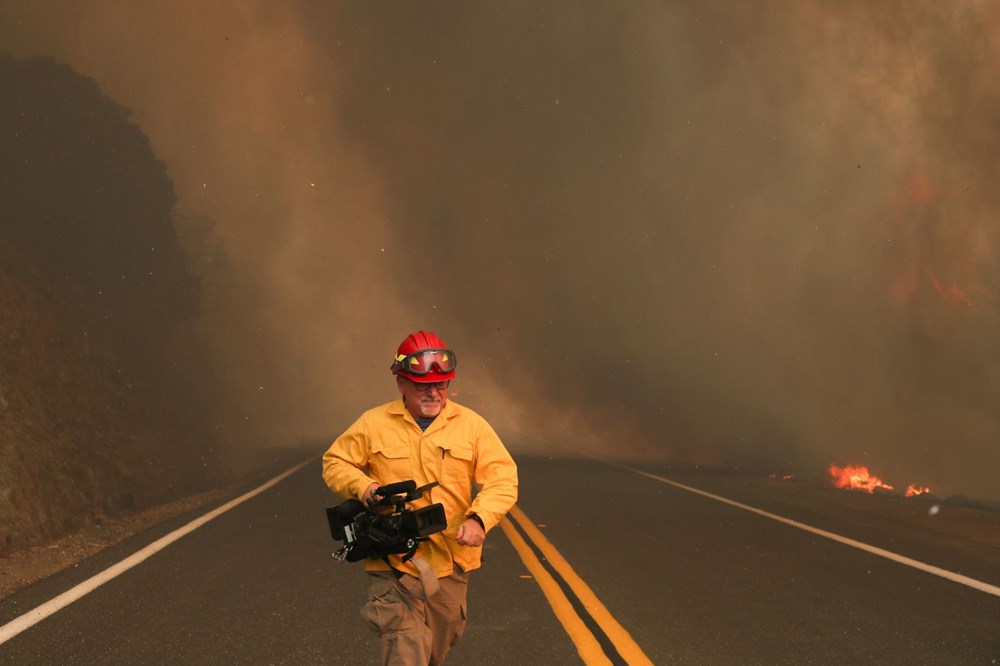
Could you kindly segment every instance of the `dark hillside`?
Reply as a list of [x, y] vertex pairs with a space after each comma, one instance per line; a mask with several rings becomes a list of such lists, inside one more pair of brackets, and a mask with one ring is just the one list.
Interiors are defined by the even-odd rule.
[[173, 225], [174, 193], [163, 164], [154, 155], [147, 139], [129, 119], [129, 112], [102, 93], [95, 83], [53, 60], [36, 59], [21, 63], [0, 56], [0, 128], [0, 235], [37, 268], [49, 287], [85, 305], [94, 316], [95, 332], [126, 351], [148, 357], [145, 341], [166, 323], [192, 320], [198, 313], [198, 283], [177, 243]]
[[0, 551], [47, 540], [92, 521], [205, 487], [219, 478], [219, 468], [198, 378], [210, 367], [193, 331], [199, 305], [199, 286], [174, 232], [174, 193], [164, 167], [126, 110], [103, 94], [95, 82], [54, 61], [41, 59], [20, 62], [0, 56], [0, 261]]

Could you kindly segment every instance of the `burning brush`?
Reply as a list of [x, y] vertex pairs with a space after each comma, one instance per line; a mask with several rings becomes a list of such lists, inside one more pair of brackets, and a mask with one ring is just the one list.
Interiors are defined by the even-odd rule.
[[[828, 467], [834, 487], [852, 490], [861, 490], [872, 494], [878, 489], [889, 491], [895, 490], [894, 486], [886, 483], [870, 472], [866, 466], [853, 466], [849, 465], [842, 467], [832, 464]], [[932, 493], [929, 487], [910, 483], [905, 492], [905, 497], [910, 497]]]

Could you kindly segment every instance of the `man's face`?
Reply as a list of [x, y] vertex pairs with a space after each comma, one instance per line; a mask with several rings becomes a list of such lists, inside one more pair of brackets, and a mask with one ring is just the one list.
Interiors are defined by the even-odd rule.
[[447, 388], [440, 389], [430, 384], [418, 384], [398, 374], [396, 378], [399, 390], [404, 399], [408, 411], [416, 418], [434, 418], [440, 413], [447, 401]]

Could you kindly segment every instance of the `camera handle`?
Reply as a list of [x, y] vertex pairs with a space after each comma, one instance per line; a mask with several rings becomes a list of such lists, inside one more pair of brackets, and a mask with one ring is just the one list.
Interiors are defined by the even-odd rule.
[[436, 480], [420, 487], [415, 487], [415, 482], [411, 480], [380, 486], [373, 491], [373, 495], [380, 498], [373, 503], [372, 509], [383, 507], [393, 507], [397, 511], [401, 511], [406, 503], [423, 497], [424, 493], [439, 484]]

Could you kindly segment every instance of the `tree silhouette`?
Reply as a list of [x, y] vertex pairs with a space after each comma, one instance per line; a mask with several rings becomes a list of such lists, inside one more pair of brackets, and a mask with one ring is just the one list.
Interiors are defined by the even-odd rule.
[[129, 111], [106, 96], [92, 80], [49, 58], [17, 61], [0, 54], [0, 287], [7, 304], [0, 353], [0, 442], [5, 446], [0, 473], [11, 491], [0, 499], [0, 549], [56, 536], [94, 517], [137, 508], [212, 484], [219, 471], [206, 391], [217, 386], [212, 360], [193, 332], [200, 301], [199, 283], [174, 233], [175, 198], [172, 184], [142, 131], [129, 118]]
[[198, 305], [198, 283], [179, 247], [173, 228], [174, 192], [163, 165], [154, 155], [145, 135], [129, 119], [130, 112], [103, 94], [94, 81], [53, 60], [37, 58], [22, 62], [0, 55], [0, 205], [0, 235], [25, 256], [47, 280], [47, 286], [73, 299], [92, 313], [96, 333], [107, 337], [124, 350], [148, 348], [148, 336], [175, 322], [195, 317]]

